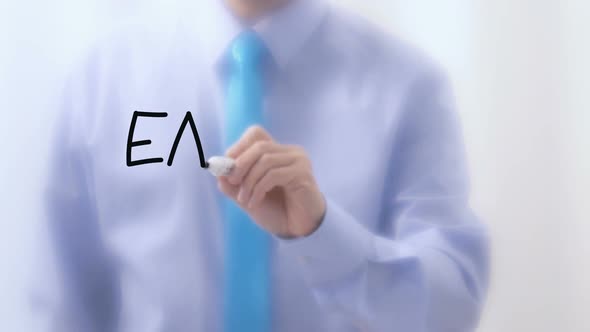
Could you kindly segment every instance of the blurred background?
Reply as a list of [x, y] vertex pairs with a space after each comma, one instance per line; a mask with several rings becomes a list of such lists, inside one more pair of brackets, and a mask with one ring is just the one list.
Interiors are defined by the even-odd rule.
[[[479, 332], [524, 331], [590, 331], [590, 165], [590, 2], [582, 0], [337, 0], [337, 5], [350, 8], [391, 32], [420, 46], [445, 66], [452, 77], [462, 117], [471, 166], [474, 208], [490, 227], [493, 243], [492, 285]], [[36, 199], [47, 156], [47, 142], [54, 117], [55, 97], [71, 65], [97, 37], [118, 23], [151, 6], [171, 7], [173, 0], [55, 0], [0, 0], [0, 278], [0, 329], [4, 331], [30, 331], [25, 293], [39, 211]]]

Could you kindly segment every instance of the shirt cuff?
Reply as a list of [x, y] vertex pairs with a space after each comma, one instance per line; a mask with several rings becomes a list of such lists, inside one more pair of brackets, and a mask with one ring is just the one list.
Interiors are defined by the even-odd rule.
[[280, 249], [288, 254], [297, 258], [301, 263], [306, 279], [312, 283], [320, 283], [336, 279], [350, 272], [363, 265], [368, 259], [374, 255], [373, 235], [352, 216], [343, 210], [336, 203], [326, 198], [327, 208], [322, 224], [313, 233], [306, 237], [293, 239], [279, 239]]

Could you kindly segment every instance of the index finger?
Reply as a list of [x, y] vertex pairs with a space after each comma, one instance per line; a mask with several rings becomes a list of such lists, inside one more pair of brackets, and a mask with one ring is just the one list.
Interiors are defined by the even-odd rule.
[[259, 141], [272, 141], [272, 137], [260, 126], [256, 125], [248, 128], [237, 142], [229, 148], [226, 152], [226, 156], [235, 159], [239, 157], [246, 150], [255, 143]]

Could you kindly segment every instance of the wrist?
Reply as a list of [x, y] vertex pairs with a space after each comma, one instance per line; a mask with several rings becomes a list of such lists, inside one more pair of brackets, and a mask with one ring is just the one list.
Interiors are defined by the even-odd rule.
[[301, 232], [290, 237], [291, 239], [308, 237], [318, 230], [322, 224], [326, 214], [327, 206], [326, 199], [322, 193], [318, 192], [318, 198], [315, 200], [320, 203], [318, 203], [318, 207], [317, 209], [318, 213], [314, 214], [310, 219], [312, 221], [307, 221], [306, 224], [310, 226], [304, 228]]

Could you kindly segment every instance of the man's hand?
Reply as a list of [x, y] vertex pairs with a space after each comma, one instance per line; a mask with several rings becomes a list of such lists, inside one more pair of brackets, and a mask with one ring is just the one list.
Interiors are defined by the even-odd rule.
[[302, 147], [290, 145], [282, 145], [274, 142], [271, 136], [261, 127], [253, 126], [248, 129], [240, 139], [227, 151], [226, 155], [236, 161], [230, 176], [218, 178], [218, 184], [221, 191], [239, 204], [258, 225], [277, 236], [289, 238], [307, 236], [318, 228], [326, 210], [326, 205], [323, 195], [319, 190], [312, 172], [311, 163]]

